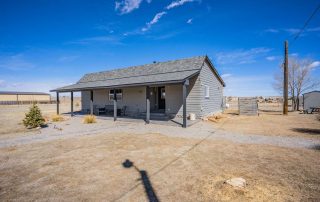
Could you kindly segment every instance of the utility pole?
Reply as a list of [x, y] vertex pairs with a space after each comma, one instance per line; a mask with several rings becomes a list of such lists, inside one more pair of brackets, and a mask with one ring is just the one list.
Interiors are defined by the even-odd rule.
[[283, 96], [284, 101], [283, 106], [283, 115], [288, 115], [288, 41], [286, 40], [284, 44], [285, 45], [285, 49], [284, 54], [285, 52], [284, 69], [284, 75]]

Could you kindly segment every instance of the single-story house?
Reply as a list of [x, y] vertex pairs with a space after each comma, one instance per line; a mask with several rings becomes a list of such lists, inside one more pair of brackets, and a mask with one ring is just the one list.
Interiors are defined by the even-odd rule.
[[313, 107], [320, 107], [320, 91], [310, 91], [312, 92], [304, 93], [303, 96], [303, 108], [304, 110], [308, 110]]
[[[143, 116], [148, 124], [150, 117], [150, 113], [161, 113], [171, 118], [178, 117], [183, 117], [183, 127], [186, 127], [187, 115], [194, 114], [198, 119], [221, 111], [223, 106], [223, 90], [225, 84], [210, 60], [207, 56], [199, 56], [190, 58], [163, 62], [155, 62], [149, 64], [100, 72], [85, 74], [77, 83], [52, 90], [53, 92], [57, 92], [57, 99], [59, 99], [59, 92], [71, 92], [71, 98], [73, 98], [73, 91], [81, 91], [82, 111], [93, 114], [96, 108], [109, 108], [113, 106], [114, 121], [118, 114], [118, 110], [125, 108], [125, 112], [126, 116]], [[57, 113], [59, 113], [59, 106], [57, 101]], [[73, 108], [71, 110], [73, 115]]]

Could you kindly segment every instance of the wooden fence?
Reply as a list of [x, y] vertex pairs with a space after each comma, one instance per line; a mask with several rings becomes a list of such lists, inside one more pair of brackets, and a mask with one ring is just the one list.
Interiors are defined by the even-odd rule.
[[239, 97], [238, 100], [239, 114], [242, 115], [258, 115], [258, 107], [257, 98], [255, 97]]

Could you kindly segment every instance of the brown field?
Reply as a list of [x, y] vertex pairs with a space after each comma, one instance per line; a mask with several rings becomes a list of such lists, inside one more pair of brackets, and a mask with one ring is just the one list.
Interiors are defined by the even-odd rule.
[[[201, 139], [163, 135], [155, 128], [155, 133], [133, 133], [123, 132], [119, 133], [101, 132], [95, 135], [72, 137], [39, 143], [30, 143], [25, 145], [0, 148], [0, 201], [32, 201], [37, 200], [48, 201], [149, 201], [144, 189], [153, 190], [161, 201], [320, 201], [320, 146], [310, 149], [299, 149], [279, 147], [261, 144], [242, 144], [220, 139]], [[296, 113], [291, 113], [287, 116], [283, 116], [276, 112], [264, 112], [258, 116], [238, 116], [231, 113], [224, 114], [216, 123], [210, 123], [213, 131], [219, 130], [245, 134], [276, 136], [297, 137], [315, 140], [319, 140], [319, 122], [314, 115], [307, 115]], [[17, 125], [22, 119], [27, 106], [0, 106], [1, 118], [0, 142], [7, 139], [16, 137], [13, 131], [26, 131], [21, 125]], [[223, 182], [234, 177], [244, 177], [247, 181], [247, 187], [243, 189], [234, 189]], [[46, 116], [55, 113], [55, 105], [42, 105], [41, 108]], [[124, 168], [122, 164], [126, 159], [130, 159], [139, 170], [132, 168]], [[138, 170], [147, 172], [150, 183], [141, 180]], [[62, 112], [69, 112], [69, 103], [61, 106]]]
[[[236, 144], [231, 142], [207, 140], [189, 151], [187, 151], [200, 140], [169, 137], [158, 134], [135, 135], [131, 134], [100, 134], [102, 135], [74, 139], [51, 141], [52, 142], [1, 149], [0, 156], [0, 199], [5, 200], [14, 200], [32, 201], [37, 199], [66, 201], [87, 200], [96, 201], [122, 199], [119, 201], [147, 201], [143, 186], [140, 180], [139, 173], [132, 168], [124, 168], [121, 163], [126, 159], [130, 159], [141, 170], [147, 171], [153, 189], [160, 200], [167, 201], [298, 201], [317, 201], [320, 197], [320, 170], [319, 151], [303, 149], [288, 149], [270, 146], [258, 145]], [[248, 186], [244, 189], [234, 189], [223, 183], [227, 178], [242, 177], [247, 180]]]
[[318, 119], [319, 115], [313, 114], [301, 114], [298, 112], [289, 112], [288, 116], [284, 116], [279, 112], [260, 112], [259, 116], [243, 116], [235, 115], [235, 111], [228, 110], [224, 114], [222, 118], [228, 120], [224, 124], [218, 123], [222, 130], [244, 134], [257, 135], [279, 136], [298, 137], [315, 138], [320, 139], [320, 123]]

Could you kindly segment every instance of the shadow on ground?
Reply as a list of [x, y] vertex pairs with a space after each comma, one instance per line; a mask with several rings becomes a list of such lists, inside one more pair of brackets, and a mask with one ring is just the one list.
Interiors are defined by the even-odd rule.
[[311, 149], [315, 150], [319, 150], [320, 152], [320, 144], [318, 144], [316, 145], [311, 147]]
[[136, 171], [140, 173], [142, 183], [143, 183], [146, 195], [149, 201], [150, 202], [158, 202], [159, 200], [152, 186], [150, 179], [149, 179], [147, 171], [143, 170], [139, 170], [138, 167], [135, 166], [133, 162], [127, 159], [122, 163], [122, 164], [124, 168], [129, 168], [134, 167]]
[[294, 129], [290, 129], [295, 132], [310, 134], [313, 135], [320, 135], [320, 129], [303, 128], [292, 128]]

